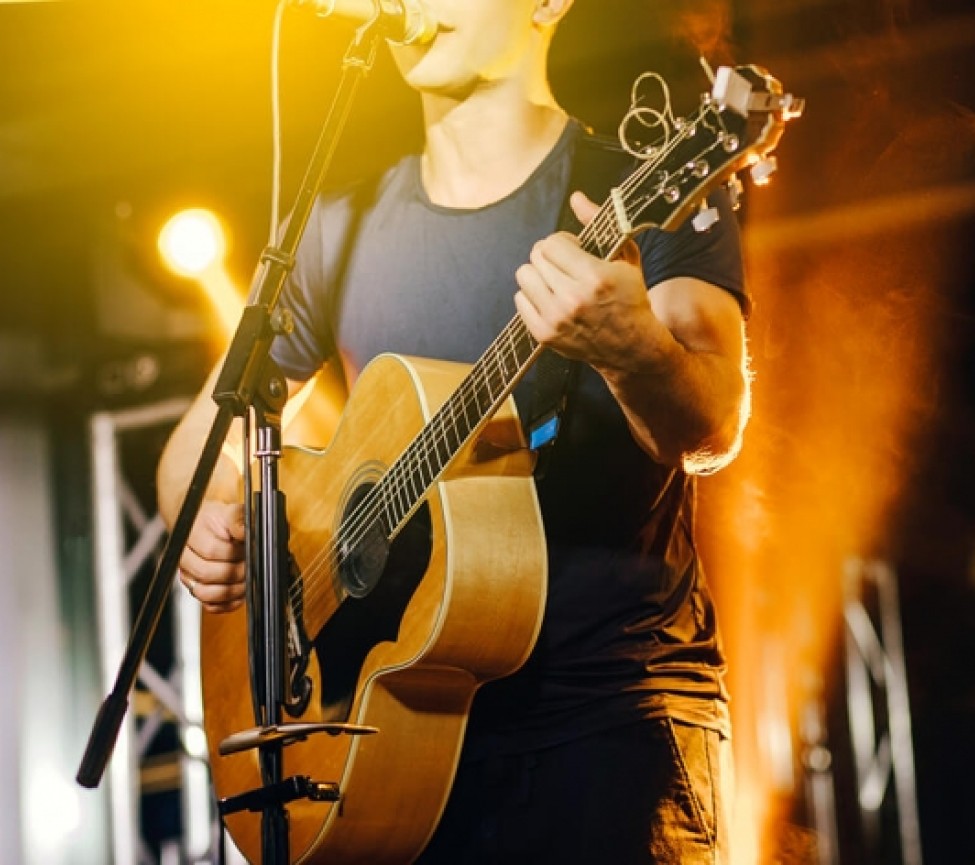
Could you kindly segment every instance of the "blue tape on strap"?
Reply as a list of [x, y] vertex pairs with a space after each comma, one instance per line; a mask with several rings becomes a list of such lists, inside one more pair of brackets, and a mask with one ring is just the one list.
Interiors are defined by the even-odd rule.
[[537, 426], [530, 431], [529, 446], [531, 449], [536, 450], [552, 442], [556, 438], [559, 427], [559, 417], [555, 415], [547, 421]]

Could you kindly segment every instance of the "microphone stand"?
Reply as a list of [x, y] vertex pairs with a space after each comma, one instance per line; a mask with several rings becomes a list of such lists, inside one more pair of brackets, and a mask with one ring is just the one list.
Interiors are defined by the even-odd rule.
[[282, 781], [283, 747], [317, 732], [369, 733], [375, 728], [330, 724], [281, 724], [281, 710], [285, 697], [286, 662], [283, 566], [287, 561], [287, 532], [283, 493], [278, 489], [277, 462], [280, 455], [280, 411], [287, 397], [285, 379], [268, 355], [275, 334], [290, 330], [290, 315], [275, 308], [285, 280], [295, 263], [295, 254], [347, 120], [357, 88], [374, 63], [379, 39], [385, 35], [381, 18], [362, 27], [356, 33], [344, 57], [340, 81], [299, 190], [291, 216], [279, 246], [268, 246], [261, 254], [263, 268], [231, 342], [212, 395], [218, 409], [180, 509], [137, 616], [112, 689], [99, 709], [75, 780], [83, 787], [97, 788], [113, 750], [128, 706], [128, 698], [159, 621], [180, 560], [234, 416], [243, 418], [246, 426], [253, 410], [257, 422], [261, 486], [256, 508], [257, 526], [246, 533], [248, 560], [256, 547], [256, 574], [247, 574], [252, 583], [247, 602], [254, 627], [249, 634], [256, 728], [233, 735], [220, 745], [221, 753], [258, 748], [263, 787], [220, 802], [220, 817], [243, 809], [262, 812], [262, 854], [265, 865], [290, 863], [287, 813], [283, 803], [299, 798], [335, 802], [340, 795], [336, 784], [298, 777]]

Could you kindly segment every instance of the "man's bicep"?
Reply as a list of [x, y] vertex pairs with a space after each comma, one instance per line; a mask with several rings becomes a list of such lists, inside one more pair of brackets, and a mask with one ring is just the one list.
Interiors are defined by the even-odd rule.
[[733, 294], [715, 285], [693, 277], [675, 277], [659, 283], [649, 290], [649, 300], [654, 314], [671, 332], [676, 340], [686, 349], [693, 352], [704, 352], [721, 355], [734, 365], [741, 365], [744, 357], [744, 331], [742, 311], [738, 301]]

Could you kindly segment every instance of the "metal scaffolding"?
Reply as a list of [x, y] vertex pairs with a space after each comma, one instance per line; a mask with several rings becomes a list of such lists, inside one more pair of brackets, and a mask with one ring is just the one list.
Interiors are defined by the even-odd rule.
[[804, 799], [808, 820], [815, 833], [815, 865], [861, 864], [923, 865], [915, 779], [910, 712], [896, 575], [888, 563], [851, 558], [844, 563], [842, 608], [843, 622], [840, 651], [842, 686], [830, 692], [824, 673], [810, 675], [799, 709], [797, 731]]
[[867, 851], [877, 850], [882, 834], [881, 812], [886, 808], [895, 814], [899, 839], [899, 862], [903, 865], [923, 865], [917, 801], [910, 711], [896, 574], [885, 562], [851, 559], [847, 563], [844, 575], [844, 606], [847, 703], [861, 830]]
[[[202, 724], [203, 712], [199, 673], [199, 630], [200, 608], [184, 591], [172, 593], [172, 664], [167, 677], [147, 661], [142, 664], [134, 701], [122, 727], [108, 772], [113, 855], [116, 865], [149, 865], [209, 861], [213, 832], [213, 812]], [[132, 608], [131, 586], [139, 573], [154, 567], [166, 530], [161, 517], [145, 505], [146, 491], [137, 489], [126, 461], [123, 446], [127, 439], [150, 430], [167, 432], [190, 405], [187, 399], [175, 399], [142, 407], [93, 415], [90, 425], [94, 509], [95, 589], [102, 683], [106, 693], [112, 686], [130, 634]], [[159, 839], [158, 858], [146, 840], [141, 812], [147, 788], [152, 785], [179, 789], [181, 831], [169, 838]], [[176, 753], [148, 768], [145, 760], [158, 733], [169, 725], [175, 725], [178, 745]]]

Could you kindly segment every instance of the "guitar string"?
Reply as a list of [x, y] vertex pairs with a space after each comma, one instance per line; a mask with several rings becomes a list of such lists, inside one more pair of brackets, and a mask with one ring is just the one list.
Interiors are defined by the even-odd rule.
[[[463, 395], [462, 399], [451, 398], [431, 419], [424, 429], [424, 434], [416, 438], [367, 495], [348, 519], [348, 548], [353, 549], [379, 516], [376, 511], [400, 509], [395, 521], [398, 526], [413, 507], [405, 506], [396, 493], [406, 491], [407, 501], [412, 497], [416, 505], [431, 484], [421, 484], [422, 490], [417, 490], [412, 483], [420, 466], [431, 463], [431, 437], [436, 437], [436, 426], [442, 428], [441, 439], [451, 436], [455, 439], [448, 449], [460, 448], [476, 427], [478, 422], [472, 423], [466, 409], [471, 403], [471, 391], [498, 392], [492, 385], [501, 374], [502, 380], [508, 376], [504, 359], [495, 353], [486, 353], [477, 375], [472, 375], [463, 382], [457, 393]], [[324, 559], [330, 556], [341, 566], [343, 551], [333, 543], [310, 563], [305, 572], [314, 576]], [[502, 333], [502, 337], [513, 343], [520, 341], [511, 334], [517, 322], [512, 320]], [[440, 473], [428, 468], [427, 473], [435, 477]], [[515, 371], [521, 368], [515, 353]], [[491, 402], [500, 402], [500, 393]], [[406, 490], [408, 481], [412, 491]], [[389, 486], [393, 488], [391, 495], [388, 491]], [[440, 470], [449, 462], [449, 457]]]
[[[392, 483], [395, 493], [397, 485], [402, 486], [404, 474], [411, 483], [415, 478], [419, 466], [423, 464], [430, 465], [429, 446], [427, 439], [434, 435], [436, 444], [435, 427], [433, 421], [438, 420], [445, 432], [443, 413], [437, 412], [431, 421], [380, 481], [364, 498], [348, 521], [350, 532], [354, 532], [354, 538], [346, 547], [353, 550], [364, 536], [363, 528], [373, 525], [378, 518], [377, 508], [389, 510], [392, 500], [384, 491], [374, 492], [381, 484]], [[486, 367], [486, 376], [471, 374], [461, 385], [455, 398], [449, 399], [455, 433], [457, 428], [456, 411], [456, 402], [460, 401], [465, 409], [463, 413], [465, 422], [469, 422], [466, 410], [472, 390], [479, 409], [480, 403], [477, 392], [485, 387], [489, 395], [493, 392], [490, 366], [492, 362], [496, 372], [500, 372], [502, 383], [509, 375], [504, 365], [504, 354], [494, 349], [501, 343], [499, 338], [482, 358], [488, 362], [482, 365]], [[600, 211], [589, 224], [598, 242], [609, 239], [616, 243], [617, 238], [611, 236], [616, 221], [607, 208]], [[322, 559], [326, 557], [340, 559], [337, 563], [340, 568], [344, 560], [341, 556], [343, 551], [334, 545], [315, 558], [306, 570], [306, 575], [314, 577]], [[643, 180], [636, 177], [657, 169], [662, 159], [657, 159], [652, 165], [645, 165], [634, 171], [630, 179], [621, 186], [623, 190]], [[394, 528], [399, 524], [424, 495], [434, 480], [421, 485], [420, 491], [413, 488], [414, 505], [404, 509]], [[677, 136], [669, 151], [685, 140], [700, 121], [699, 117], [690, 124], [688, 132], [682, 136]], [[477, 425], [476, 421], [454, 447], [458, 449], [465, 443]], [[300, 587], [289, 592], [293, 601], [302, 599]], [[501, 334], [516, 328], [521, 321], [517, 316]], [[580, 242], [586, 243], [593, 238], [586, 237], [587, 231], [580, 233]], [[382, 495], [380, 501], [367, 502], [370, 497], [374, 499], [378, 495]], [[500, 391], [498, 397], [490, 401], [491, 406], [500, 400]], [[310, 588], [308, 594], [309, 601], [314, 589]], [[433, 479], [439, 472], [431, 472]], [[507, 333], [508, 340], [512, 340], [511, 334]], [[530, 334], [524, 334], [531, 340]], [[516, 365], [520, 373], [520, 364]]]
[[[379, 517], [376, 508], [389, 510], [391, 502], [399, 505], [383, 491], [374, 492], [381, 484], [392, 483], [395, 493], [397, 485], [402, 486], [404, 476], [412, 482], [415, 478], [419, 466], [430, 463], [429, 439], [432, 435], [437, 443], [434, 421], [438, 421], [446, 433], [443, 413], [438, 411], [417, 437], [372, 490], [364, 497], [347, 521], [354, 539], [346, 542], [346, 549], [354, 549], [364, 536], [364, 530], [374, 524]], [[502, 383], [509, 375], [504, 365], [505, 355], [496, 348], [505, 336], [512, 342], [511, 330], [523, 329], [530, 342], [534, 342], [527, 330], [517, 326], [524, 323], [516, 316], [482, 357], [485, 375], [475, 375], [481, 370], [474, 370], [461, 384], [455, 397], [451, 397], [445, 405], [450, 405], [455, 433], [457, 428], [456, 402], [462, 403], [465, 422], [469, 421], [466, 411], [472, 390], [478, 409], [480, 404], [477, 394], [479, 390], [486, 389], [489, 395], [493, 392], [490, 364], [495, 366], [494, 372], [500, 372]], [[621, 186], [619, 190], [629, 192], [633, 186], [643, 182], [643, 176], [659, 169], [659, 165], [677, 146], [688, 138], [707, 112], [710, 106], [703, 106], [699, 113], [671, 143], [666, 152], [651, 164], [641, 165]], [[580, 244], [595, 239], [597, 243], [610, 241], [614, 244], [619, 240], [619, 232], [613, 237], [613, 229], [619, 227], [614, 215], [608, 206], [604, 206], [587, 226], [579, 236]], [[314, 558], [305, 571], [305, 575], [314, 578], [324, 558], [337, 559], [336, 565], [341, 568], [343, 550], [333, 543]], [[432, 484], [432, 479], [419, 490], [413, 489], [414, 505], [405, 509], [398, 519], [395, 529], [426, 492]], [[301, 607], [301, 601], [304, 595], [300, 587], [292, 587], [289, 593], [291, 601]], [[475, 422], [454, 447], [454, 454], [468, 439], [479, 423]], [[309, 602], [314, 591], [313, 585], [306, 594]], [[490, 402], [491, 407], [501, 399], [500, 395]], [[381, 494], [381, 501], [366, 501]], [[703, 153], [717, 145], [712, 143]], [[516, 364], [516, 369], [519, 373], [521, 364]], [[433, 472], [433, 480], [439, 472]]]
[[[430, 461], [416, 445], [426, 444], [425, 438], [435, 434], [436, 425], [433, 421], [441, 418], [436, 414], [421, 433], [420, 437], [412, 443], [403, 456], [407, 457], [405, 462], [401, 457], [385, 475], [392, 480], [402, 479], [404, 475], [411, 477], [417, 470], [418, 463]], [[607, 240], [614, 244], [620, 236], [610, 234], [617, 224], [614, 215], [607, 206], [601, 210], [590, 224], [591, 231], [584, 230], [580, 235], [580, 241], [587, 243], [591, 238], [586, 235], [591, 233], [600, 246], [606, 245]], [[492, 392], [492, 379], [472, 374], [460, 387], [456, 395], [449, 400], [452, 409], [457, 401], [463, 402], [465, 421], [467, 421], [466, 409], [470, 404], [470, 400], [460, 400], [459, 397], [473, 397], [479, 409], [480, 403], [478, 392], [483, 389]], [[507, 370], [503, 368], [505, 354], [496, 348], [502, 340], [498, 339], [485, 354], [482, 360], [492, 361], [497, 371], [501, 372], [503, 379], [507, 374]], [[631, 185], [636, 182], [635, 177], [640, 171], [635, 171], [628, 181]], [[689, 132], [676, 141], [675, 145], [689, 137]], [[520, 322], [520, 318], [513, 322], [509, 322], [508, 329]], [[652, 167], [655, 171], [661, 160], [657, 159]], [[699, 118], [694, 118], [693, 125], [699, 124]], [[464, 391], [473, 391], [472, 395]], [[408, 459], [415, 456], [412, 462]]]
[[[380, 518], [384, 503], [389, 507], [393, 500], [386, 490], [375, 492], [384, 483], [393, 484], [394, 492], [401, 491], [404, 480], [412, 482], [421, 465], [430, 466], [431, 438], [434, 446], [445, 438], [448, 429], [444, 422], [444, 408], [453, 416], [453, 430], [457, 433], [457, 402], [462, 404], [465, 423], [469, 420], [465, 414], [472, 396], [479, 409], [478, 391], [485, 390], [490, 395], [499, 374], [501, 385], [499, 395], [490, 404], [501, 401], [501, 394], [522, 371], [516, 352], [512, 356], [516, 363], [516, 372], [511, 376], [505, 366], [506, 355], [501, 347], [506, 340], [517, 353], [515, 343], [520, 338], [529, 340], [529, 358], [534, 349], [534, 340], [519, 316], [515, 316], [470, 371], [453, 395], [445, 402], [345, 521], [347, 528], [342, 545], [333, 541], [311, 559], [303, 572], [305, 584], [315, 579], [326, 560], [334, 564], [324, 569], [334, 574], [333, 580], [337, 582], [338, 569], [361, 541], [370, 527]], [[655, 160], [640, 165], [618, 188], [624, 199], [664, 162], [678, 146], [688, 140], [709, 113], [721, 121], [713, 105], [705, 102], [666, 145]], [[601, 255], [603, 246], [617, 244], [623, 237], [614, 208], [608, 200], [578, 236], [581, 246], [595, 241]], [[317, 600], [314, 583], [305, 591], [297, 585], [289, 586], [289, 601], [299, 615], [304, 605]], [[440, 469], [444, 468], [468, 440], [481, 421], [483, 416], [453, 445], [447, 446], [451, 455]], [[388, 527], [394, 532], [406, 515], [426, 493], [440, 472], [418, 492], [413, 490], [414, 505], [404, 509], [396, 525]], [[659, 188], [650, 198], [651, 203], [664, 193]], [[701, 154], [709, 152], [717, 146], [717, 142], [701, 150]], [[438, 422], [442, 429], [439, 438], [434, 428]], [[668, 178], [680, 173], [672, 172]]]
[[[363, 528], [367, 528], [374, 524], [377, 517], [376, 508], [382, 509], [384, 503], [388, 502], [390, 497], [385, 495], [379, 502], [375, 501], [375, 496], [381, 494], [375, 492], [379, 485], [390, 478], [402, 485], [401, 477], [406, 470], [415, 473], [415, 466], [422, 462], [422, 457], [409, 461], [404, 461], [404, 457], [424, 442], [419, 436], [386, 472], [384, 476], [362, 501], [346, 522], [350, 527], [348, 534], [356, 533], [349, 544], [354, 551], [354, 545], [363, 539], [364, 533]], [[289, 586], [289, 599], [295, 612], [300, 613], [305, 604], [316, 602], [319, 591], [314, 590], [317, 583], [313, 581], [328, 558], [338, 562], [329, 569], [334, 574], [343, 561], [338, 545], [334, 543], [326, 545], [305, 567], [303, 575], [311, 585], [307, 592], [302, 592], [300, 584]], [[455, 407], [451, 408], [449, 399], [432, 418], [426, 429], [432, 428], [437, 420], [446, 432], [452, 422], [456, 431], [457, 421]], [[325, 595], [339, 580], [324, 581], [320, 592]], [[510, 340], [510, 332], [516, 321], [512, 320], [499, 337], [499, 341], [506, 334]], [[308, 514], [309, 521], [313, 523], [315, 510], [313, 507]], [[401, 503], [396, 503], [401, 509], [404, 517], [409, 508], [403, 508]], [[498, 363], [485, 353], [484, 361]], [[420, 499], [429, 487], [429, 483], [416, 498]], [[446, 414], [454, 414], [454, 420], [445, 420]], [[461, 388], [470, 384], [469, 379], [462, 383]], [[373, 502], [367, 502], [367, 497], [373, 497]], [[368, 508], [368, 513], [362, 514], [364, 508]]]
[[[402, 482], [404, 477], [411, 482], [420, 465], [430, 463], [429, 448], [425, 450], [418, 446], [430, 444], [425, 440], [433, 435], [436, 444], [436, 421], [442, 421], [443, 417], [438, 412], [422, 431], [420, 435], [388, 471], [381, 482]], [[493, 396], [492, 378], [474, 374], [464, 381], [455, 396], [448, 401], [453, 411], [456, 402], [462, 402], [464, 421], [468, 421], [466, 410], [471, 405], [471, 395], [480, 410], [480, 400], [478, 393], [485, 389], [489, 395], [489, 406], [497, 400]], [[589, 225], [593, 229], [589, 232], [583, 231], [580, 235], [580, 241], [587, 242], [592, 239], [585, 235], [592, 234], [600, 245], [605, 245], [608, 239], [614, 246], [620, 235], [612, 236], [611, 232], [617, 223], [607, 208], [603, 208]], [[493, 362], [496, 371], [500, 372], [503, 381], [509, 374], [504, 366], [505, 354], [496, 347], [503, 341], [498, 339], [481, 359]], [[520, 317], [509, 323], [507, 330], [520, 323]], [[689, 131], [675, 142], [675, 146], [690, 136]], [[635, 177], [640, 173], [638, 169], [628, 181], [631, 185], [636, 182]], [[701, 117], [693, 118], [691, 128], [699, 124]], [[651, 167], [654, 171], [662, 160], [658, 159]], [[359, 528], [352, 525], [353, 515], [349, 522], [350, 528]], [[458, 446], [466, 440], [466, 435], [460, 439]], [[421, 497], [427, 487], [425, 485], [420, 492]], [[365, 500], [359, 505], [363, 508], [366, 504]], [[455, 430], [458, 426], [455, 418], [454, 423]], [[374, 518], [370, 514], [369, 521]], [[445, 428], [442, 422], [440, 427]]]

